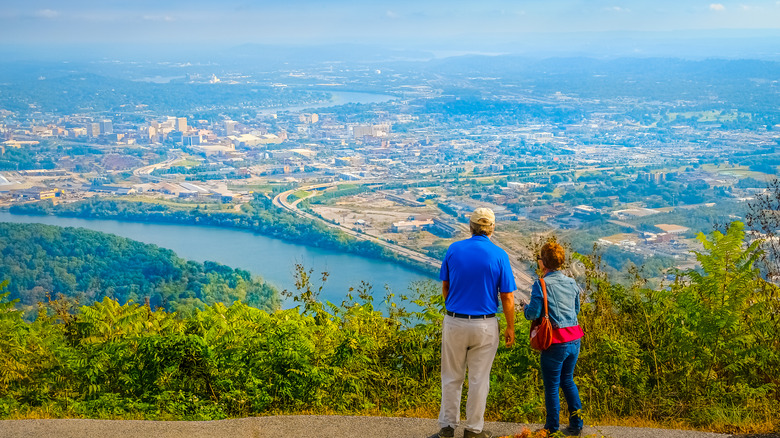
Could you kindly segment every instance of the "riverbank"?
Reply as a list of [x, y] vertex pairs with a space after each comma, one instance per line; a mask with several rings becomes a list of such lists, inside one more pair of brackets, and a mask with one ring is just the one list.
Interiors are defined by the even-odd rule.
[[74, 203], [54, 205], [43, 201], [32, 204], [23, 204], [11, 206], [8, 211], [12, 214], [33, 215], [49, 215], [61, 217], [89, 219], [108, 219], [128, 222], [209, 226], [220, 228], [229, 228], [254, 232], [266, 236], [297, 244], [352, 254], [362, 257], [391, 262], [429, 276], [435, 276], [439, 272], [430, 265], [411, 258], [401, 256], [373, 242], [361, 240], [314, 220], [302, 218], [273, 205], [273, 200], [262, 197], [257, 197], [248, 204], [247, 212], [238, 213], [221, 211], [217, 212], [196, 209], [173, 209], [162, 204], [139, 202], [129, 202], [121, 199], [109, 198], [91, 199]]
[[[329, 276], [320, 295], [321, 300], [339, 304], [345, 299], [350, 288], [358, 288], [363, 281], [372, 284], [378, 301], [386, 294], [385, 285], [397, 295], [407, 293], [410, 284], [432, 280], [432, 275], [422, 274], [398, 264], [327, 249], [288, 242], [240, 228], [211, 226], [201, 224], [187, 223], [128, 221], [112, 219], [96, 219], [56, 216], [19, 215], [0, 211], [0, 222], [41, 223], [66, 227], [79, 227], [116, 235], [173, 250], [180, 257], [198, 262], [213, 261], [235, 268], [243, 269], [261, 277], [279, 290], [296, 290], [294, 272], [295, 264], [301, 264], [307, 269], [312, 269], [315, 277], [311, 280], [318, 287], [321, 272], [328, 272]], [[284, 309], [298, 305], [290, 299], [285, 299], [282, 304]]]

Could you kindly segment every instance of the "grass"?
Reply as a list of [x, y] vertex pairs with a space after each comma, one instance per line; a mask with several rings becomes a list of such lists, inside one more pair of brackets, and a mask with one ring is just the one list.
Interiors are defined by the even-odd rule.
[[[675, 121], [679, 117], [694, 118], [699, 122], [715, 122], [734, 121], [741, 114], [737, 112], [725, 113], [719, 110], [710, 110], [706, 111], [683, 112], [675, 113], [672, 112], [668, 113], [671, 121]], [[752, 116], [749, 114], [743, 114], [749, 117]]]
[[298, 190], [292, 194], [292, 196], [298, 199], [302, 199], [308, 197], [310, 194], [310, 192], [303, 190]]
[[[709, 164], [703, 164], [700, 169], [703, 171], [735, 176], [741, 178], [745, 178], [750, 177], [758, 180], [769, 181], [775, 178], [777, 176], [761, 172], [751, 170], [746, 166], [732, 166], [728, 164], [721, 164], [717, 165]], [[676, 172], [685, 172], [688, 166], [680, 166], [682, 167], [662, 169], [662, 171], [667, 173]]]
[[172, 163], [172, 165], [176, 166], [180, 166], [189, 168], [190, 167], [194, 167], [202, 164], [202, 161], [197, 161], [192, 159], [186, 158], [185, 159]]

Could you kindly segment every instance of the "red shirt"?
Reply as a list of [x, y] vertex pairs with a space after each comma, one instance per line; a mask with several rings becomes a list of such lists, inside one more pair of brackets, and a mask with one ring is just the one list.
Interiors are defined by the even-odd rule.
[[573, 341], [582, 338], [584, 334], [580, 326], [576, 324], [576, 326], [561, 328], [552, 328], [552, 343], [563, 343]]

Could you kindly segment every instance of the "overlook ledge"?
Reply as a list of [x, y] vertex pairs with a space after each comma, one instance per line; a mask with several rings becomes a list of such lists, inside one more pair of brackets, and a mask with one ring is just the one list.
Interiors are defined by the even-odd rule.
[[[62, 438], [94, 438], [110, 436], [114, 438], [227, 438], [304, 437], [308, 436], [350, 438], [379, 437], [396, 438], [423, 438], [438, 430], [436, 419], [386, 417], [338, 416], [316, 416], [294, 415], [244, 418], [213, 421], [165, 421], [68, 419], [0, 420], [0, 438], [36, 438], [54, 436]], [[696, 431], [622, 427], [614, 426], [585, 427], [584, 436], [619, 438], [707, 438], [728, 437], [732, 435]], [[488, 422], [485, 427], [496, 436], [510, 436], [520, 433], [524, 427], [535, 430], [542, 425]], [[456, 430], [456, 437], [462, 436], [462, 427]]]

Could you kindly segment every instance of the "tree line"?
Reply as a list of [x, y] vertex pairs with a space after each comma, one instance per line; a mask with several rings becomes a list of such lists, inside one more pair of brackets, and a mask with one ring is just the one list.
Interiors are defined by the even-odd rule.
[[219, 302], [230, 303], [240, 300], [252, 306], [268, 310], [277, 309], [280, 303], [279, 293], [274, 287], [248, 272], [208, 261], [203, 263], [183, 260], [170, 250], [112, 235], [79, 228], [64, 228], [39, 224], [0, 223], [0, 280], [9, 278], [8, 291], [12, 299], [18, 299], [24, 308], [34, 310], [37, 303], [63, 296], [85, 303], [101, 301], [105, 296], [122, 304], [129, 302], [142, 303], [148, 300], [151, 307], [188, 314], [199, 308]]
[[49, 201], [27, 204], [18, 204], [11, 207], [10, 212], [21, 214], [53, 214], [72, 217], [103, 218], [133, 221], [194, 224], [251, 230], [264, 235], [292, 242], [396, 262], [427, 273], [431, 271], [429, 267], [399, 255], [373, 242], [356, 239], [341, 231], [314, 220], [299, 217], [273, 205], [272, 199], [263, 194], [256, 194], [252, 201], [242, 207], [240, 212], [213, 211], [196, 208], [178, 209], [160, 204], [114, 199], [106, 199], [92, 198], [74, 203], [55, 205]]

